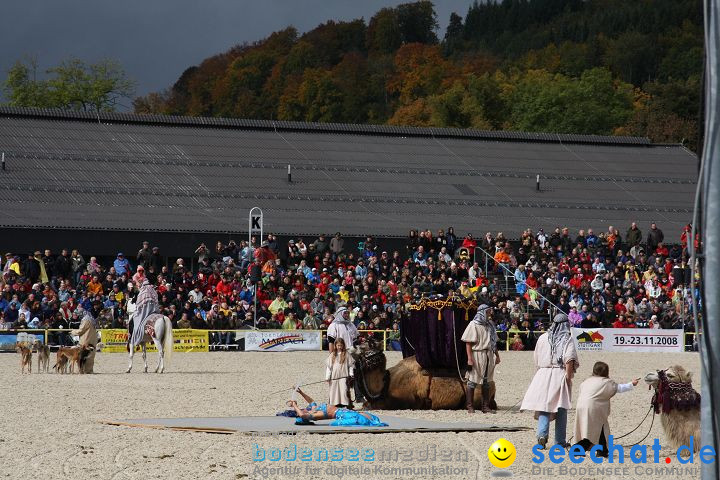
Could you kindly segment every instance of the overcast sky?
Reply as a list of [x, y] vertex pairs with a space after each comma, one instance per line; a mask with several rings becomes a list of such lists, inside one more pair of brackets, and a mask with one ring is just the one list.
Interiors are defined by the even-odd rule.
[[[394, 6], [408, 1], [370, 0], [110, 0], [2, 0], [2, 20], [0, 24], [0, 78], [4, 81], [8, 70], [15, 61], [29, 55], [37, 57], [41, 71], [71, 56], [90, 62], [106, 57], [118, 60], [137, 83], [137, 94], [141, 95], [171, 86], [184, 70], [211, 55], [225, 51], [234, 45], [261, 39], [276, 31], [291, 25], [304, 32], [327, 20], [349, 20], [364, 17], [367, 22], [374, 13], [384, 6]], [[440, 30], [437, 34], [442, 38], [452, 11], [464, 17], [473, 0], [436, 0], [436, 8]]]

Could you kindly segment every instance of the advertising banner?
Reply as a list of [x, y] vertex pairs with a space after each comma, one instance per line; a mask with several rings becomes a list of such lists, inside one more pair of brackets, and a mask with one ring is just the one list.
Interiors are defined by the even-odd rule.
[[128, 336], [128, 331], [125, 329], [100, 329], [101, 343], [103, 344], [102, 353], [127, 353], [126, 347]]
[[572, 334], [576, 343], [576, 347], [579, 352], [586, 351], [605, 351], [644, 352], [684, 352], [683, 329], [638, 329], [634, 328], [622, 329], [605, 328], [591, 329], [572, 328]]
[[[205, 330], [183, 329], [173, 329], [174, 343], [173, 352], [209, 352], [208, 332]], [[127, 353], [126, 345], [128, 337], [128, 332], [124, 329], [100, 329], [101, 337], [101, 341], [103, 345], [102, 353]], [[147, 351], [152, 352], [157, 352], [153, 341], [147, 344]]]
[[245, 351], [275, 351], [322, 350], [322, 331], [296, 330], [286, 330], [284, 331], [250, 331], [245, 334]]

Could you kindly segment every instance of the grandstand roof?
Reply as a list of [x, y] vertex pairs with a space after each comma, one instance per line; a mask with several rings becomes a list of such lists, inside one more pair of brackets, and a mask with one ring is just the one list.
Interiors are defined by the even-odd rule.
[[[321, 124], [229, 119], [79, 113], [0, 107], [0, 151], [5, 153], [7, 169], [0, 172], [0, 227], [202, 232], [246, 232], [248, 210], [255, 205], [264, 209], [266, 231], [291, 235], [341, 232], [350, 235], [404, 236], [410, 228], [445, 228], [452, 225], [459, 236], [471, 232], [478, 236], [490, 230], [517, 236], [526, 228], [565, 226], [601, 230], [612, 224], [624, 231], [631, 221], [639, 221], [644, 231], [652, 220], [674, 239], [691, 217], [697, 174], [697, 157], [679, 145], [655, 145], [642, 138], [543, 134], [381, 126]], [[292, 183], [287, 182], [287, 165], [292, 167]], [[541, 175], [541, 190], [536, 192], [536, 177]]]

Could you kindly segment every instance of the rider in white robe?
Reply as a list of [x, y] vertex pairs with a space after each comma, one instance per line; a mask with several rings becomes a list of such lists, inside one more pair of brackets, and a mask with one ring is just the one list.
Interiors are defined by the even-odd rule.
[[137, 345], [141, 343], [145, 334], [145, 327], [149, 316], [159, 312], [159, 303], [157, 294], [153, 286], [145, 279], [135, 302], [136, 308], [133, 317], [133, 325], [132, 344]]

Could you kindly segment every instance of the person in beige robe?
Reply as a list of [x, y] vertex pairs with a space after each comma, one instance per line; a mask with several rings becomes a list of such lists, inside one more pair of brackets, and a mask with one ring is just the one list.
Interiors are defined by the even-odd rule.
[[488, 318], [489, 306], [484, 304], [479, 306], [478, 310], [475, 316], [465, 329], [461, 338], [466, 345], [466, 350], [470, 369], [467, 376], [466, 405], [469, 413], [474, 413], [474, 389], [481, 384], [482, 400], [482, 412], [487, 413], [491, 411], [489, 406], [490, 384], [493, 380], [495, 365], [501, 362], [497, 348], [497, 336], [495, 324]]
[[596, 362], [593, 368], [593, 375], [587, 379], [580, 385], [578, 402], [576, 407], [575, 428], [574, 438], [578, 440], [577, 444], [582, 446], [587, 452], [595, 445], [602, 445], [596, 456], [607, 456], [607, 439], [610, 434], [610, 428], [608, 420], [610, 413], [610, 400], [615, 394], [630, 391], [637, 385], [639, 378], [625, 384], [618, 384], [609, 378], [609, 366], [603, 362]]
[[534, 412], [535, 417], [538, 421], [537, 436], [537, 443], [545, 448], [549, 434], [549, 423], [555, 419], [555, 443], [564, 447], [569, 446], [566, 442], [567, 412], [571, 407], [572, 399], [571, 395], [572, 379], [579, 365], [577, 353], [569, 325], [568, 315], [560, 313], [554, 317], [553, 322], [548, 331], [539, 337], [534, 352], [535, 374], [521, 404], [521, 410]]
[[329, 405], [340, 406], [351, 406], [352, 402], [349, 395], [349, 388], [352, 383], [352, 379], [354, 375], [354, 358], [347, 352], [345, 342], [342, 338], [336, 338], [334, 345], [334, 349], [326, 361], [326, 379], [329, 389]]
[[71, 334], [79, 336], [79, 345], [85, 348], [91, 345], [92, 349], [86, 356], [84, 364], [83, 373], [93, 373], [95, 350], [97, 343], [97, 333], [94, 324], [94, 320], [90, 314], [86, 313], [82, 320], [78, 329], [71, 332]]

